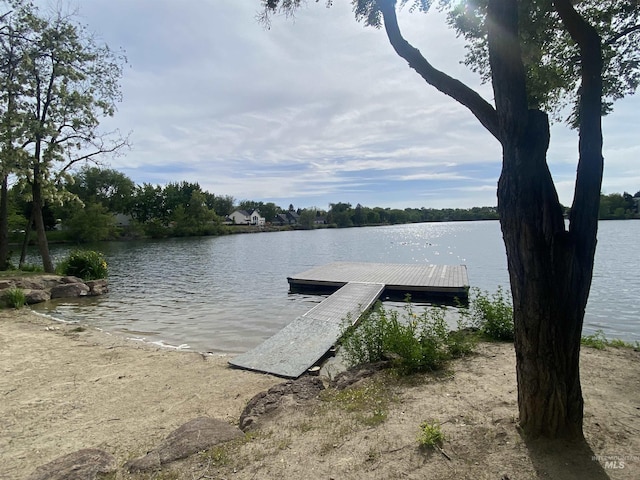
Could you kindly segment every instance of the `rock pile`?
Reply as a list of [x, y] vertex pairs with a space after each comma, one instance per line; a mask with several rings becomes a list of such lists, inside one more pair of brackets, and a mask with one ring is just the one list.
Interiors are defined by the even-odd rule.
[[19, 288], [23, 290], [25, 294], [27, 304], [33, 304], [42, 302], [57, 298], [71, 298], [85, 296], [94, 296], [101, 295], [108, 292], [108, 285], [106, 280], [102, 279], [98, 280], [86, 281], [73, 276], [41, 275], [37, 276], [9, 278], [0, 280], [0, 297], [4, 290], [11, 288]]

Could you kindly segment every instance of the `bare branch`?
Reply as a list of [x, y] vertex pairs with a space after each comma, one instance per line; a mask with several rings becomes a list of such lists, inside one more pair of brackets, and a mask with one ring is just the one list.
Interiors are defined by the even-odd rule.
[[637, 31], [640, 31], [640, 25], [635, 25], [626, 28], [614, 35], [605, 42], [604, 44], [608, 46], [612, 45], [625, 36]]
[[420, 51], [407, 42], [402, 35], [399, 28], [395, 8], [395, 0], [376, 0], [383, 16], [385, 29], [390, 42], [397, 54], [408, 62], [409, 66], [415, 70], [425, 81], [443, 93], [449, 96], [469, 109], [480, 122], [496, 139], [500, 140], [497, 114], [495, 109], [475, 91], [460, 81], [433, 67], [422, 55]]

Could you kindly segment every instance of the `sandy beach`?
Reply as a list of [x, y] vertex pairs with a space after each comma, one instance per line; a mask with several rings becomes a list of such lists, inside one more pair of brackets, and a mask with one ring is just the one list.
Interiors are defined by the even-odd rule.
[[[583, 350], [581, 370], [585, 405], [585, 434], [588, 445], [575, 451], [552, 445], [526, 443], [518, 433], [514, 353], [509, 344], [481, 344], [476, 355], [455, 361], [448, 375], [422, 376], [393, 387], [393, 399], [384, 406], [384, 421], [376, 425], [362, 421], [362, 412], [352, 412], [325, 398], [286, 406], [271, 415], [249, 439], [220, 454], [190, 458], [170, 466], [156, 474], [130, 475], [120, 468], [115, 479], [270, 478], [288, 479], [427, 478], [519, 479], [534, 478], [640, 478], [640, 353], [629, 349]], [[62, 324], [25, 310], [0, 310], [0, 480], [19, 480], [28, 477], [38, 466], [82, 448], [100, 448], [114, 455], [119, 465], [152, 449], [175, 428], [196, 417], [207, 416], [237, 424], [241, 411], [254, 395], [284, 381], [277, 377], [229, 368], [228, 358], [159, 348], [89, 328], [78, 329], [78, 325]], [[445, 435], [444, 454], [422, 451], [416, 443], [419, 425], [427, 419], [439, 423]]]

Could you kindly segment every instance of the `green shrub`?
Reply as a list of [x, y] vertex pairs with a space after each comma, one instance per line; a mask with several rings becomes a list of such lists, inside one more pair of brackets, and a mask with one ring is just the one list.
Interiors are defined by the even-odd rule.
[[26, 302], [26, 298], [25, 294], [23, 290], [17, 287], [11, 287], [4, 291], [2, 296], [3, 304], [11, 308], [20, 308], [24, 306]]
[[472, 352], [476, 339], [463, 331], [464, 324], [459, 323], [459, 331], [450, 332], [445, 319], [446, 307], [432, 307], [427, 309], [420, 315], [416, 315], [409, 304], [404, 308], [402, 317], [398, 311], [387, 311], [379, 303], [373, 312], [364, 318], [357, 327], [346, 327], [341, 340], [347, 362], [352, 366], [384, 360], [391, 360], [393, 364], [401, 373], [407, 374], [441, 369], [450, 359]]
[[82, 250], [76, 250], [70, 254], [68, 258], [62, 262], [58, 267], [58, 272], [63, 275], [75, 276], [86, 280], [90, 280], [106, 278], [108, 274], [108, 268], [107, 263], [102, 254], [96, 251]]
[[610, 340], [606, 338], [603, 330], [598, 329], [591, 335], [581, 336], [581, 345], [601, 350], [605, 349], [606, 347], [623, 348], [630, 348], [636, 350], [640, 350], [640, 342], [636, 342], [635, 345], [620, 339], [614, 339]]
[[430, 423], [426, 421], [420, 425], [420, 432], [417, 439], [420, 446], [424, 448], [429, 448], [442, 447], [445, 438], [438, 423]]
[[476, 288], [472, 288], [472, 297], [470, 301], [466, 315], [470, 315], [472, 325], [476, 328], [484, 335], [490, 339], [504, 341], [514, 341], [513, 309], [510, 297], [500, 286], [497, 291], [491, 295]]

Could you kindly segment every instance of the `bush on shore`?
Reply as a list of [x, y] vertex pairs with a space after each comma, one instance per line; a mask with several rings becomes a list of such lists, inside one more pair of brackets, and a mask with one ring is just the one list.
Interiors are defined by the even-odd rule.
[[93, 280], [106, 278], [108, 274], [108, 267], [103, 255], [99, 252], [87, 250], [77, 250], [70, 253], [69, 257], [59, 264], [57, 270], [59, 274], [79, 277], [84, 280]]
[[351, 366], [385, 360], [390, 360], [395, 368], [403, 374], [438, 370], [444, 367], [449, 360], [472, 352], [476, 341], [474, 335], [469, 332], [462, 320], [458, 323], [458, 330], [451, 332], [445, 319], [446, 307], [430, 307], [418, 316], [408, 302], [402, 312], [386, 310], [379, 302], [374, 310], [363, 319], [357, 327], [347, 326], [340, 341], [347, 361]]

